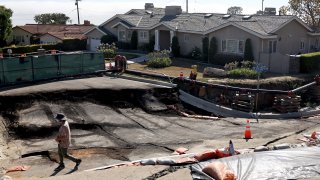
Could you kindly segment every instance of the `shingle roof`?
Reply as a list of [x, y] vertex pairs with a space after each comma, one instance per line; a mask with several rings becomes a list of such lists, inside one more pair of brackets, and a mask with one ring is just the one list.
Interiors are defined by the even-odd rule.
[[227, 18], [224, 18], [224, 14], [211, 14], [207, 17], [202, 13], [183, 13], [179, 15], [175, 16], [168, 16], [163, 13], [161, 14], [146, 14], [142, 13], [139, 15], [119, 15], [122, 20], [135, 24], [137, 28], [150, 28], [160, 23], [164, 24], [174, 29], [182, 31], [189, 31], [203, 33], [210, 30], [226, 24], [231, 23], [242, 27], [262, 35], [267, 35], [280, 27], [284, 24], [292, 20], [294, 16], [282, 16], [272, 15], [268, 16], [254, 15], [251, 16], [247, 19], [243, 19], [244, 15], [233, 15]]
[[85, 39], [86, 37], [83, 33], [69, 32], [49, 32], [45, 34], [44, 35], [48, 34], [57, 38], [62, 39], [60, 40], [67, 39]]
[[143, 9], [132, 9], [126, 13], [125, 14], [129, 13], [130, 12], [134, 12], [138, 14], [136, 15], [145, 15], [150, 13], [148, 12], [152, 12], [154, 15], [165, 14], [165, 9], [163, 8], [151, 8], [147, 10]]
[[27, 24], [23, 26], [15, 26], [33, 34], [45, 34], [49, 32], [62, 32], [77, 33], [81, 33], [83, 34], [88, 31], [94, 27], [96, 26], [92, 25], [52, 25], [34, 24]]

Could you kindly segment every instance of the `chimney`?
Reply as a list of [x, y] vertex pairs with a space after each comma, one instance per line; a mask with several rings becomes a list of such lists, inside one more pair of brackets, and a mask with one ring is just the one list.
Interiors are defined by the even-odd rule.
[[86, 20], [84, 20], [84, 25], [87, 26], [91, 25], [90, 21]]
[[182, 9], [181, 6], [166, 6], [165, 11], [165, 15], [173, 16], [178, 15], [182, 13]]
[[145, 10], [146, 10], [154, 8], [154, 4], [152, 3], [145, 3]]

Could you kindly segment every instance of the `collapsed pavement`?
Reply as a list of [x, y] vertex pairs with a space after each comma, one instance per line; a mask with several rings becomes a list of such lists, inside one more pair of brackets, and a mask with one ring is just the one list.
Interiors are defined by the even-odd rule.
[[[171, 105], [178, 102], [172, 89], [148, 84], [111, 78], [102, 77], [100, 78], [81, 79], [58, 82], [54, 82], [44, 85], [33, 86], [0, 92], [2, 126], [0, 126], [4, 135], [0, 146], [2, 155], [0, 160], [2, 168], [23, 164], [32, 166], [28, 171], [11, 173], [9, 175], [16, 178], [57, 176], [72, 173], [72, 163], [66, 164], [67, 168], [58, 174], [54, 174], [53, 170], [57, 165], [58, 158], [56, 144], [53, 139], [59, 127], [53, 118], [53, 113], [62, 112], [70, 119], [70, 125], [72, 133], [72, 138], [71, 154], [84, 159], [78, 171], [124, 162], [169, 155], [177, 148], [182, 146], [188, 148], [190, 152], [198, 152], [207, 149], [214, 149], [226, 146], [231, 138], [236, 148], [253, 148], [264, 145], [269, 146], [284, 143], [298, 143], [297, 138], [303, 133], [318, 130], [320, 125], [316, 118], [285, 120], [260, 120], [260, 123], [250, 123], [254, 139], [246, 143], [243, 139], [243, 133], [246, 123], [245, 119], [227, 118], [216, 120], [207, 120], [181, 117], [172, 110], [166, 110], [161, 104]], [[152, 108], [152, 102], [156, 102], [157, 106], [161, 108]], [[150, 101], [144, 101], [146, 97]]]

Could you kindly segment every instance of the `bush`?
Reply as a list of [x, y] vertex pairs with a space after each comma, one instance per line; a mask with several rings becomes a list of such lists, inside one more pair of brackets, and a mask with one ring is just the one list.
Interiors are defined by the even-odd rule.
[[236, 69], [231, 70], [228, 72], [228, 76], [232, 78], [245, 78], [254, 79], [258, 77], [258, 73], [255, 70], [247, 68], [238, 68]]
[[178, 38], [179, 37], [175, 36], [172, 38], [172, 48], [171, 46], [172, 50], [173, 56], [178, 57], [180, 56], [180, 48]]
[[206, 37], [202, 39], [202, 60], [206, 62], [208, 61], [208, 54], [209, 48], [208, 50], [209, 46], [209, 41], [208, 37]]
[[214, 57], [215, 60], [214, 60], [213, 64], [218, 65], [224, 66], [226, 63], [230, 63], [236, 61], [240, 62], [243, 61], [243, 57], [239, 55], [228, 54], [224, 54], [220, 53], [218, 55], [217, 53]]
[[113, 58], [115, 57], [117, 52], [117, 48], [114, 43], [112, 44], [101, 44], [101, 45], [97, 47], [97, 51], [100, 52], [102, 52], [104, 54], [104, 58]]
[[241, 67], [243, 68], [247, 68], [252, 69], [255, 65], [257, 63], [250, 61], [241, 61]]
[[150, 36], [147, 50], [149, 51], [147, 52], [153, 52], [154, 51], [155, 41], [155, 35], [151, 35], [153, 36]]
[[148, 60], [147, 63], [148, 67], [157, 68], [162, 68], [170, 66], [172, 62], [169, 56], [169, 51], [165, 50], [164, 51], [149, 53], [147, 56]]
[[42, 47], [44, 49], [48, 50], [57, 49], [56, 45], [37, 44], [39, 45], [35, 45], [19, 46], [13, 46], [1, 48], [3, 49], [1, 50], [5, 53], [7, 53], [7, 50], [10, 49], [12, 50], [12, 54], [18, 54], [27, 53], [38, 52], [36, 51]]
[[131, 49], [136, 50], [138, 45], [138, 35], [137, 31], [133, 31], [131, 36], [131, 40], [130, 43]]
[[109, 34], [107, 35], [105, 35], [101, 37], [101, 43], [104, 44], [110, 44], [118, 42], [117, 41], [117, 37], [113, 35]]
[[190, 58], [196, 60], [201, 60], [202, 55], [201, 52], [200, 48], [196, 47], [195, 46], [189, 54], [188, 53], [188, 58]]
[[226, 71], [230, 71], [238, 68], [239, 64], [240, 63], [236, 61], [234, 62], [233, 62], [225, 64], [224, 68]]
[[65, 39], [60, 43], [56, 44], [56, 46], [58, 50], [67, 51], [71, 51], [86, 50], [86, 47], [87, 43], [86, 39], [81, 40], [79, 39]]
[[116, 45], [119, 49], [128, 50], [130, 49], [130, 43], [125, 42], [121, 42], [119, 40], [116, 44]]
[[250, 61], [254, 61], [253, 51], [252, 48], [251, 40], [249, 37], [247, 40], [246, 38], [245, 44], [244, 59]]
[[210, 45], [208, 55], [210, 64], [211, 63], [215, 62], [214, 61], [214, 56], [216, 55], [218, 46], [217, 43], [217, 41], [215, 37], [212, 37], [210, 41]]
[[303, 73], [307, 73], [320, 72], [320, 52], [317, 52], [313, 53], [305, 54], [301, 55], [300, 60], [300, 72]]

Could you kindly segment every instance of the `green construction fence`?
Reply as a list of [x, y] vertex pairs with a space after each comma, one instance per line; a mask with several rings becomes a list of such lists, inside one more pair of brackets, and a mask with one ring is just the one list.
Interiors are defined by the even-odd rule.
[[72, 53], [70, 54], [57, 54], [37, 56], [18, 57], [4, 58], [0, 60], [0, 85], [4, 85], [13, 84], [21, 82], [29, 82], [48, 79], [70, 76], [85, 74], [95, 73], [96, 71], [105, 70], [104, 58], [102, 53]]

